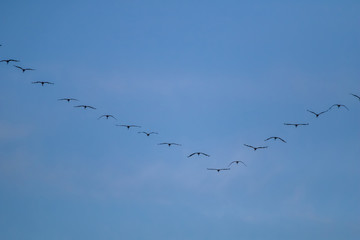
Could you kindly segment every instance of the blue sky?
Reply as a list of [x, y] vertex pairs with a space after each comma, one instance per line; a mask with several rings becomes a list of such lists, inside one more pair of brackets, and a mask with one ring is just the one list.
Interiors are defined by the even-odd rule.
[[[349, 93], [360, 95], [359, 1], [193, 1], [35, 1], [6, 1], [0, 7], [0, 59], [13, 58], [20, 60], [19, 65], [37, 70], [23, 73], [7, 63], [0, 63], [0, 239], [11, 239], [180, 239], [358, 239], [360, 235], [360, 126], [360, 102]], [[94, 105], [98, 110], [73, 109], [74, 104], [56, 101], [64, 96], [80, 99], [79, 104]], [[138, 124], [142, 130], [156, 131], [160, 134], [149, 137], [137, 134], [138, 130], [118, 128], [114, 124]], [[305, 110], [322, 111], [337, 103], [345, 104], [350, 110], [334, 109], [316, 119]], [[217, 173], [206, 169], [226, 166], [234, 160], [244, 161], [248, 167], [233, 166], [230, 171]], [[255, 152], [243, 146], [244, 142], [253, 145], [269, 145], [268, 149]], [[283, 122], [310, 122], [309, 126], [296, 128], [283, 126]], [[263, 141], [274, 134], [283, 137], [288, 143]], [[208, 153], [211, 157], [185, 157], [196, 150]], [[181, 147], [157, 146], [165, 141], [182, 143]], [[31, 81], [51, 81], [56, 85], [40, 87]], [[96, 119], [102, 114], [113, 114], [118, 120]]]

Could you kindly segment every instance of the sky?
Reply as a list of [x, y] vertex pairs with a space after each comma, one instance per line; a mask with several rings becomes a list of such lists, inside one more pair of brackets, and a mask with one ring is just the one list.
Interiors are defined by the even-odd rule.
[[[360, 102], [349, 93], [360, 95], [360, 27], [360, 3], [356, 1], [187, 1], [141, 0], [125, 1], [53, 1], [35, 0], [31, 1], [3, 1], [0, 10], [0, 59], [19, 59], [17, 65], [37, 69], [23, 73], [11, 63], [0, 62], [0, 239], [29, 240], [114, 239], [207, 239], [310, 239], [360, 239]], [[350, 110], [334, 108], [317, 118], [305, 110], [324, 111], [334, 104], [345, 104]], [[207, 168], [226, 168], [231, 161], [243, 161], [248, 167], [233, 164], [230, 171], [208, 171]], [[128, 130], [115, 124], [137, 124], [142, 128]], [[271, 136], [280, 136], [288, 142], [263, 141]], [[285, 122], [310, 123], [302, 127], [283, 126]], [[58, 102], [58, 98], [75, 97], [79, 102]], [[80, 104], [93, 105], [97, 110], [73, 108]], [[160, 142], [177, 142], [183, 146], [159, 146]], [[157, 131], [158, 135], [145, 136], [137, 131]], [[269, 147], [254, 151], [242, 144]], [[33, 81], [51, 81], [54, 85], [40, 86]], [[198, 151], [207, 153], [211, 157], [187, 155]], [[113, 114], [117, 119], [97, 119], [104, 114]]]

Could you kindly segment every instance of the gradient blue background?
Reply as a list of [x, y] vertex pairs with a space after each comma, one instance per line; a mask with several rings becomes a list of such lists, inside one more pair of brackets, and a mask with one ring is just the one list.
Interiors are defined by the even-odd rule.
[[[0, 239], [62, 240], [67, 239], [230, 239], [360, 239], [360, 102], [348, 93], [360, 94], [360, 3], [356, 1], [166, 1], [35, 1], [2, 1], [0, 9], [0, 58], [21, 59], [19, 65], [37, 70], [23, 73], [7, 63], [0, 63]], [[242, 144], [263, 145], [264, 139], [274, 134], [283, 137], [289, 143], [267, 142], [268, 149], [254, 152]], [[114, 125], [124, 123], [143, 125], [142, 130], [158, 131], [159, 135], [148, 137]], [[78, 103], [96, 106], [96, 111], [72, 108], [74, 104], [56, 101], [63, 97], [74, 97], [82, 100]], [[320, 112], [335, 103], [346, 104], [350, 110], [335, 109], [315, 119], [306, 109]], [[225, 167], [233, 160], [243, 160], [249, 167], [234, 166], [227, 172], [206, 171], [206, 167]], [[309, 122], [311, 126], [295, 128], [283, 126], [283, 122]], [[196, 150], [210, 154], [212, 158], [186, 156]], [[156, 146], [163, 141], [179, 142], [183, 147]], [[118, 120], [96, 120], [101, 114], [113, 114]], [[54, 81], [54, 86], [33, 85], [32, 81]]]

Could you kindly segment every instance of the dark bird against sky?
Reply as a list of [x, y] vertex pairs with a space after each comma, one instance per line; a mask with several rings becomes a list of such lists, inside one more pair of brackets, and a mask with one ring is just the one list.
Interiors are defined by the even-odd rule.
[[244, 144], [244, 146], [254, 149], [255, 152], [257, 149], [263, 149], [268, 148], [268, 146], [264, 146], [256, 147], [250, 145]]
[[209, 157], [211, 156], [202, 152], [195, 152], [191, 154], [188, 156], [188, 158], [193, 156], [194, 155], [198, 154], [196, 155], [200, 156], [200, 154], [208, 157]]
[[62, 98], [57, 100], [62, 101], [68, 101], [66, 102], [75, 101], [80, 101], [74, 98]]
[[139, 132], [137, 133], [142, 133], [148, 135], [146, 136], [150, 136], [152, 134], [159, 134], [156, 132], [149, 132], [141, 131], [143, 132]]
[[271, 139], [277, 140], [278, 139], [285, 143], [287, 142], [283, 139], [279, 137], [273, 136], [274, 137], [270, 137], [264, 140], [265, 141], [267, 141]]
[[109, 117], [115, 119], [116, 121], [116, 119], [113, 115], [107, 114], [105, 115], [103, 115], [98, 118], [99, 119], [103, 118], [104, 116], [107, 120]]
[[182, 146], [181, 144], [173, 143], [169, 143], [163, 142], [165, 143], [160, 143], [157, 145], [168, 145], [170, 148], [171, 145]]
[[24, 74], [25, 71], [29, 71], [34, 70], [36, 69], [28, 68], [23, 68], [19, 66], [15, 65], [14, 64], [15, 67], [21, 69]]
[[19, 60], [11, 59], [3, 59], [5, 60], [1, 60], [0, 62], [6, 62], [8, 64], [10, 62], [19, 62]]
[[53, 85], [54, 83], [46, 81], [34, 81], [36, 82], [32, 82], [32, 84], [42, 84], [40, 85], [44, 86], [44, 84]]
[[118, 124], [115, 126], [125, 127], [129, 130], [131, 128], [141, 128], [141, 126], [135, 125], [127, 125], [121, 124], [123, 125]]
[[345, 105], [341, 104], [334, 104], [327, 110], [331, 110], [333, 107], [337, 107], [339, 109], [341, 107], [345, 108], [345, 109], [349, 110]]
[[310, 124], [308, 123], [284, 123], [284, 125], [293, 126], [295, 126], [297, 128], [299, 126], [306, 126]]
[[310, 110], [306, 110], [309, 112], [315, 115], [317, 119], [321, 114], [322, 114], [326, 113], [328, 110], [320, 112], [321, 113], [316, 113]]
[[207, 168], [207, 170], [216, 170], [218, 172], [226, 170], [230, 170], [230, 168]]
[[73, 106], [77, 108], [81, 108], [88, 109], [86, 108], [94, 109], [95, 111], [96, 108], [89, 105], [80, 105], [76, 106]]
[[247, 165], [243, 162], [239, 160], [231, 162], [228, 166], [229, 167], [234, 163], [238, 164], [241, 163], [245, 166], [247, 167]]

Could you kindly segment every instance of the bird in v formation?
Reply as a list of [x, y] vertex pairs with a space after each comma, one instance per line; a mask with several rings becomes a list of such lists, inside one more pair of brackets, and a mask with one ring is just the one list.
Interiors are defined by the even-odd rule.
[[19, 62], [19, 60], [13, 59], [3, 59], [5, 60], [0, 60], [0, 62], [7, 62], [5, 63], [9, 64], [9, 62]]
[[97, 119], [100, 119], [104, 117], [107, 119], [109, 119], [109, 117], [114, 119], [117, 120], [114, 116], [109, 114], [106, 114], [101, 116]]
[[44, 86], [44, 84], [53, 85], [54, 83], [46, 81], [36, 81], [31, 83], [36, 84], [42, 84], [40, 85]]
[[141, 133], [146, 134], [146, 136], [149, 136], [153, 134], [159, 134], [156, 132], [147, 132], [144, 131], [140, 132], [137, 133]]
[[131, 128], [141, 128], [141, 126], [135, 125], [130, 125], [118, 124], [115, 126], [125, 127], [129, 130]]
[[307, 110], [307, 111], [315, 115], [317, 119], [321, 114], [323, 114], [329, 111], [329, 109], [325, 111], [323, 111], [319, 113], [313, 112], [315, 111]]
[[199, 155], [197, 156], [203, 155], [209, 157], [211, 156], [202, 152], [195, 152], [187, 156], [188, 158], [193, 156], [194, 155]]
[[36, 69], [29, 68], [25, 68], [15, 65], [14, 65], [16, 68], [21, 69], [23, 73], [26, 71], [31, 71]]
[[75, 101], [80, 101], [74, 98], [60, 98], [62, 99], [58, 99], [58, 101], [68, 101], [66, 102]]
[[255, 147], [250, 145], [244, 144], [244, 146], [254, 149], [255, 152], [257, 149], [264, 149], [269, 147], [267, 146], [263, 146]]
[[272, 137], [270, 137], [264, 140], [265, 141], [267, 141], [271, 139], [277, 140], [278, 139], [285, 143], [287, 143], [285, 140], [280, 137], [274, 136]]

